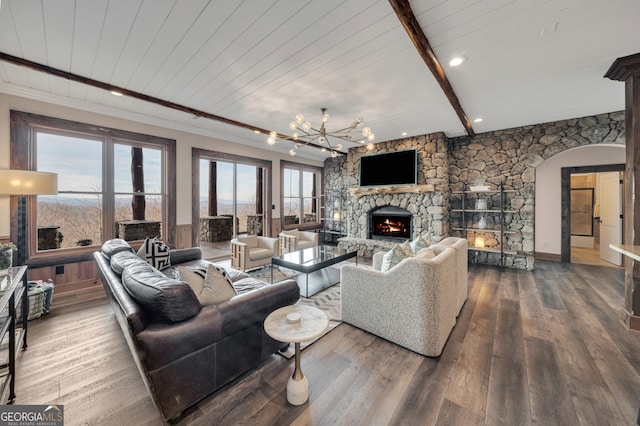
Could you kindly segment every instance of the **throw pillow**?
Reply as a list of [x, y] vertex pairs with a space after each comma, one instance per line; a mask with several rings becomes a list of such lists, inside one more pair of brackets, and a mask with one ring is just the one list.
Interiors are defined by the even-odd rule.
[[237, 294], [231, 282], [230, 278], [224, 269], [210, 263], [205, 271], [200, 269], [191, 269], [180, 266], [178, 268], [180, 275], [180, 279], [186, 282], [191, 288], [200, 302], [204, 306], [219, 303], [228, 300]]
[[156, 269], [161, 270], [170, 267], [169, 246], [156, 237], [152, 239], [146, 239], [138, 251], [137, 254], [148, 263]]
[[386, 272], [388, 271], [405, 259], [414, 256], [408, 241], [399, 245], [397, 244], [393, 246], [391, 250], [384, 255], [381, 267], [381, 272]]
[[430, 248], [422, 248], [415, 256], [416, 258], [425, 259], [427, 259], [426, 260], [435, 258], [436, 256], [435, 252]]
[[413, 253], [415, 254], [419, 252], [422, 248], [429, 247], [431, 244], [431, 238], [429, 234], [424, 233], [422, 234], [421, 234], [414, 240], [410, 243], [411, 248]]

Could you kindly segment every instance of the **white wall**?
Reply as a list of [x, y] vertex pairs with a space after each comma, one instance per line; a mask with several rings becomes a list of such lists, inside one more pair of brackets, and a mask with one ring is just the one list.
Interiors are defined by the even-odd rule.
[[621, 145], [599, 144], [575, 148], [560, 153], [550, 158], [537, 167], [536, 172], [535, 215], [535, 252], [561, 255], [561, 167], [571, 167], [614, 164], [625, 164], [625, 147]]
[[[10, 163], [10, 110], [15, 110], [82, 122], [167, 138], [176, 140], [177, 173], [176, 177], [177, 199], [177, 225], [191, 224], [192, 187], [191, 174], [191, 151], [194, 147], [272, 161], [273, 184], [272, 203], [276, 205], [273, 216], [279, 217], [280, 181], [280, 159], [323, 167], [323, 162], [297, 157], [293, 158], [287, 154], [267, 149], [262, 150], [257, 148], [175, 130], [90, 112], [0, 93], [0, 168], [8, 168]], [[10, 228], [9, 196], [0, 196], [0, 237], [9, 236]]]

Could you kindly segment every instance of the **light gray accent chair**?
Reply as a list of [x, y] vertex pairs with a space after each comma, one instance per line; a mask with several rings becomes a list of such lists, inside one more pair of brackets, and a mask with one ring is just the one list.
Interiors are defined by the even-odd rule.
[[465, 238], [451, 237], [447, 237], [434, 245], [439, 246], [452, 247], [456, 253], [455, 281], [456, 291], [456, 296], [457, 312], [456, 316], [458, 316], [468, 296], [468, 242]]
[[[455, 288], [454, 284], [456, 255], [454, 249], [439, 246], [420, 250], [414, 257], [406, 258], [386, 272], [379, 271], [384, 253], [375, 253], [373, 267], [359, 266], [348, 264], [341, 268], [341, 305], [343, 321], [422, 355], [432, 357], [439, 356], [456, 322]], [[428, 258], [426, 250], [433, 250], [434, 257]]]
[[243, 271], [260, 267], [271, 264], [271, 258], [279, 255], [278, 239], [275, 238], [251, 235], [252, 236], [240, 237], [231, 240], [232, 262], [232, 267], [239, 269]]
[[318, 233], [309, 231], [301, 231], [297, 229], [287, 230], [283, 231], [279, 234], [280, 244], [280, 253], [284, 254], [317, 246], [318, 244]]

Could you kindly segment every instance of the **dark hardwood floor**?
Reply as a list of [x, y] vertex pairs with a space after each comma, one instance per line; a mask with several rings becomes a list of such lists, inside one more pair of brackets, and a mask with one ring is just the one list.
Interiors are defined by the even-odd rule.
[[[302, 367], [310, 382], [310, 402], [296, 408], [286, 403], [286, 384], [294, 363], [275, 354], [260, 367], [200, 403], [179, 422], [186, 425], [388, 425], [633, 425], [640, 403], [640, 334], [626, 330], [619, 320], [623, 299], [623, 269], [539, 261], [534, 273], [477, 266], [470, 266], [469, 297], [440, 358], [425, 358], [344, 323], [302, 352]], [[29, 349], [20, 355], [17, 373], [17, 404], [64, 404], [66, 425], [93, 424], [126, 425], [163, 424], [144, 387], [106, 300], [89, 302], [82, 307], [57, 309], [50, 316], [30, 322]]]

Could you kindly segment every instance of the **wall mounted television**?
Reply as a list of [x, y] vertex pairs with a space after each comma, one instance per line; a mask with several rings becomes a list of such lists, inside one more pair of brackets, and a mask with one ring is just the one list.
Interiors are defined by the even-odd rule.
[[403, 150], [362, 156], [360, 159], [359, 172], [359, 182], [361, 187], [374, 186], [397, 185], [404, 185], [417, 184], [417, 153], [416, 149]]

